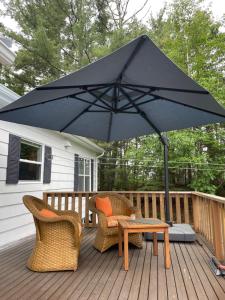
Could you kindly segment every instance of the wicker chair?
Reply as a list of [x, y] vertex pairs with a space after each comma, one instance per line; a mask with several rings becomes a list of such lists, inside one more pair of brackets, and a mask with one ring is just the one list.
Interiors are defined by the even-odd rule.
[[[90, 198], [89, 203], [89, 209], [97, 214], [98, 218], [98, 226], [95, 240], [94, 247], [101, 252], [105, 251], [112, 246], [118, 243], [118, 227], [108, 227], [106, 216], [100, 211], [96, 207], [95, 202], [97, 197], [109, 197], [111, 201], [113, 214], [114, 216], [119, 215], [123, 215], [130, 216], [130, 214], [134, 214], [138, 218], [142, 217], [140, 210], [132, 206], [131, 201], [124, 196], [114, 193], [100, 193]], [[138, 233], [129, 234], [129, 242], [135, 245], [140, 248], [142, 247], [142, 235]]]
[[[27, 266], [30, 270], [40, 272], [67, 270], [76, 270], [78, 265], [78, 259], [82, 234], [81, 233], [81, 220], [79, 216], [76, 212], [68, 211], [58, 211], [53, 209], [38, 198], [31, 196], [24, 196], [23, 201], [25, 205], [32, 214], [36, 228], [36, 240], [34, 248], [27, 262]], [[50, 218], [41, 216], [39, 211], [44, 208], [46, 208], [58, 214], [59, 216]]]

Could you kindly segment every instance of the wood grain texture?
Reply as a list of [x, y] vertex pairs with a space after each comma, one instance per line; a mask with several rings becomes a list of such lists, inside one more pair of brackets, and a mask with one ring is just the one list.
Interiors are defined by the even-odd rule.
[[171, 243], [171, 269], [165, 269], [164, 264], [164, 243], [158, 242], [158, 256], [153, 256], [151, 251], [153, 247], [152, 242], [144, 242], [142, 250], [129, 245], [130, 264], [128, 272], [124, 271], [122, 258], [118, 256], [118, 247], [113, 247], [103, 254], [101, 254], [92, 247], [95, 236], [95, 229], [85, 228], [78, 268], [77, 272], [61, 272], [39, 273], [32, 272], [25, 267], [25, 264], [33, 245], [33, 238], [25, 239], [18, 244], [0, 252], [0, 268], [2, 272], [0, 275], [0, 298], [4, 300], [9, 299], [21, 299], [25, 300], [34, 299], [57, 299], [61, 300], [68, 299], [92, 299], [96, 300], [115, 299], [145, 300], [150, 299], [215, 299], [225, 299], [225, 279], [221, 277], [216, 277], [212, 272], [208, 263], [212, 253], [205, 240], [201, 235], [197, 235], [202, 245], [201, 247], [198, 243]]

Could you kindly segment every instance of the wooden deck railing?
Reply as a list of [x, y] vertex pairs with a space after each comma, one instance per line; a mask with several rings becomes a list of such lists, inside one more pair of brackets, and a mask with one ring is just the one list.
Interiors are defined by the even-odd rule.
[[[225, 198], [215, 196], [198, 192], [170, 192], [170, 212], [171, 220], [175, 223], [187, 223], [193, 225], [194, 229], [205, 237], [214, 249], [217, 258], [225, 260]], [[86, 227], [96, 227], [97, 219], [95, 214], [90, 214], [88, 203], [90, 197], [97, 192], [44, 192], [43, 197], [44, 201], [49, 204], [54, 208], [61, 210], [70, 210], [77, 211], [83, 220], [83, 225]], [[164, 205], [164, 192], [158, 191], [153, 191], [149, 192], [145, 191], [140, 191], [136, 192], [132, 191], [116, 191], [115, 193], [123, 194], [130, 199], [133, 204], [141, 209], [144, 217], [156, 217], [164, 221], [165, 221]]]
[[225, 260], [225, 198], [220, 197], [208, 194], [197, 192], [192, 192], [193, 210], [193, 216], [194, 228], [196, 232], [200, 232], [214, 248], [215, 254], [218, 259]]

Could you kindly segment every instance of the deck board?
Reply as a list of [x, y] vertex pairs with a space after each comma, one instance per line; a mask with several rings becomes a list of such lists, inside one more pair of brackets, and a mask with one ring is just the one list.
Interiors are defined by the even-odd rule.
[[198, 236], [199, 243], [175, 243], [171, 244], [171, 254], [172, 264], [170, 270], [165, 270], [164, 266], [163, 243], [159, 243], [159, 253], [158, 257], [152, 255], [152, 242], [145, 242], [143, 249], [138, 249], [134, 247], [130, 247], [129, 254], [130, 263], [128, 272], [124, 271], [122, 258], [118, 257], [117, 248], [116, 246], [102, 254], [94, 249], [92, 245], [95, 237], [95, 229], [85, 229], [81, 249], [81, 254], [79, 260], [79, 267], [77, 271], [38, 273], [29, 271], [25, 265], [34, 243], [34, 237], [30, 237], [22, 240], [18, 243], [0, 251], [0, 300], [19, 299], [25, 300], [32, 299], [79, 299], [104, 300], [109, 299], [113, 300], [118, 299], [123, 300], [127, 299], [131, 300], [162, 299], [213, 299], [225, 299], [225, 279], [221, 277], [217, 277], [213, 274], [208, 265], [209, 259], [212, 254], [211, 250], [203, 238]]

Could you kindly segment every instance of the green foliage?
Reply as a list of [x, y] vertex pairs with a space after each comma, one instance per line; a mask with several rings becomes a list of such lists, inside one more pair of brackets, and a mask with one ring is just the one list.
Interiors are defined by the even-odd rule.
[[[151, 17], [148, 24], [148, 34], [165, 53], [173, 61], [187, 74], [212, 93], [219, 103], [225, 106], [225, 87], [224, 83], [225, 51], [225, 34], [220, 29], [225, 25], [223, 21], [214, 21], [211, 11], [207, 9], [202, 9], [200, 5], [202, 1], [179, 0], [174, 2], [168, 7], [161, 10], [157, 17]], [[170, 144], [169, 151], [169, 162], [170, 188], [173, 190], [185, 190], [187, 189], [223, 195], [225, 194], [225, 157], [224, 153], [225, 143], [225, 126], [216, 124], [193, 129], [171, 132], [168, 135]], [[148, 190], [158, 190], [163, 189], [163, 156], [162, 147], [159, 142], [157, 137], [149, 136], [133, 140], [129, 142], [129, 146], [124, 153], [124, 159], [128, 159], [126, 168], [128, 176], [128, 180], [123, 183], [124, 189], [130, 189], [130, 183], [133, 187], [131, 189]], [[120, 170], [120, 164], [114, 168]], [[115, 177], [115, 186], [118, 179]], [[108, 162], [112, 161], [108, 156]]]
[[[155, 18], [151, 15], [146, 25], [135, 14], [131, 17], [127, 15], [126, 0], [32, 0], [28, 1], [20, 0], [5, 0], [7, 7], [6, 15], [11, 16], [18, 24], [20, 30], [16, 32], [0, 24], [0, 31], [15, 40], [19, 46], [14, 66], [8, 67], [1, 67], [0, 72], [1, 82], [21, 95], [37, 86], [58, 78], [104, 56], [128, 42], [141, 34], [148, 34], [166, 55], [173, 61], [187, 74], [205, 88], [210, 91], [220, 104], [225, 105], [225, 86], [224, 82], [225, 54], [225, 34], [221, 29], [225, 24], [224, 20], [215, 20], [210, 9], [203, 9], [201, 4], [205, 1], [195, 0], [174, 0], [172, 4], [164, 7]], [[216, 124], [198, 128], [169, 133], [168, 137], [170, 142], [169, 157], [170, 188], [174, 190], [188, 189], [225, 195], [225, 157], [224, 153], [225, 137], [225, 124]], [[163, 190], [163, 149], [156, 135], [108, 144], [101, 144], [105, 149], [105, 154], [100, 160], [100, 190]]]

